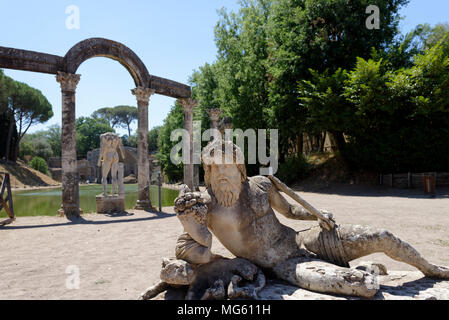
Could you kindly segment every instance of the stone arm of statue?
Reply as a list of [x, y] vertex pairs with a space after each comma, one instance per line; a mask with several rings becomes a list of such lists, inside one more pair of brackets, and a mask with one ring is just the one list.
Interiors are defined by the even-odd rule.
[[[317, 220], [317, 217], [311, 214], [303, 207], [298, 204], [290, 204], [273, 184], [269, 190], [269, 201], [272, 208], [288, 218], [298, 220]], [[333, 220], [333, 217], [332, 213], [323, 210], [319, 210], [330, 219]]]
[[207, 193], [193, 192], [185, 192], [181, 191], [180, 196], [176, 199], [174, 208], [177, 216], [184, 228], [184, 233], [178, 239], [175, 251], [177, 259], [181, 259], [193, 264], [205, 264], [221, 256], [211, 253], [212, 241], [212, 235], [207, 226], [207, 213], [208, 209], [207, 205], [210, 201], [210, 197]]
[[97, 166], [100, 167], [102, 166], [102, 162], [104, 150], [104, 146], [103, 139], [100, 139], [100, 150], [98, 159]]
[[120, 138], [118, 145], [118, 147], [121, 159], [124, 161], [125, 157], [125, 153], [123, 144]]

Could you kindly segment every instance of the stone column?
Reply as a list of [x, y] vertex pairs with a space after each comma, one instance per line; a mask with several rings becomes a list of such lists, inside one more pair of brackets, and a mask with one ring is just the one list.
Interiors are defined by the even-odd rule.
[[218, 108], [213, 108], [215, 109], [210, 109], [206, 111], [209, 116], [210, 120], [210, 128], [213, 129], [218, 129], [218, 122], [219, 118], [222, 113], [222, 111]]
[[123, 196], [125, 195], [124, 186], [124, 165], [123, 163], [119, 163], [118, 174], [118, 194], [119, 196]]
[[62, 95], [62, 204], [58, 214], [64, 215], [68, 218], [74, 218], [79, 217], [80, 213], [79, 202], [79, 177], [77, 167], [76, 142], [75, 109], [75, 97], [76, 87], [80, 79], [80, 75], [58, 72], [56, 77], [56, 81], [60, 83]]
[[148, 108], [150, 96], [155, 93], [155, 90], [142, 87], [138, 87], [132, 90], [132, 94], [136, 96], [138, 104], [138, 181], [138, 200], [135, 209], [146, 210], [151, 209], [151, 204], [149, 195], [150, 181], [150, 172], [148, 154]]
[[197, 104], [197, 102], [189, 98], [178, 99], [184, 111], [184, 128], [189, 134], [190, 148], [189, 152], [190, 156], [190, 160], [188, 164], [184, 164], [184, 183], [189, 187], [191, 191], [196, 191], [197, 187], [194, 182], [194, 176], [193, 153], [193, 112], [194, 108]]

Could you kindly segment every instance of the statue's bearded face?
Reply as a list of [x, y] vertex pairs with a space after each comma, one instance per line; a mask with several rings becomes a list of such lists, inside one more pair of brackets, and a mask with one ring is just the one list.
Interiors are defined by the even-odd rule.
[[225, 164], [215, 165], [215, 164], [211, 166], [210, 179], [211, 187], [214, 194], [217, 200], [222, 206], [227, 207], [231, 207], [235, 204], [239, 197], [241, 189], [242, 181], [242, 177], [240, 172], [236, 164]]

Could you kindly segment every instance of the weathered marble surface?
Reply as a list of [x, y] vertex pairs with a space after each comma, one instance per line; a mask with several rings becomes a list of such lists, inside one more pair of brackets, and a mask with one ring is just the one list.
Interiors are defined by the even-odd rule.
[[[400, 271], [390, 271], [389, 275], [379, 276], [380, 290], [371, 300], [449, 300], [449, 281], [435, 280], [424, 278], [420, 272]], [[361, 298], [350, 296], [341, 296], [319, 293], [299, 288], [277, 280], [267, 279], [266, 285], [258, 294], [258, 300], [365, 300]], [[155, 297], [154, 300], [178, 300], [183, 298], [186, 292], [185, 288], [175, 289], [171, 288], [166, 292], [162, 293]]]
[[[422, 273], [418, 272], [394, 271], [389, 271], [389, 275], [379, 276], [380, 288], [379, 292], [371, 300], [449, 300], [449, 281], [435, 280], [423, 277]], [[264, 300], [360, 300], [361, 298], [345, 296], [341, 296], [317, 293], [296, 287], [276, 281], [269, 280], [266, 286], [259, 294], [259, 299]]]
[[125, 211], [125, 196], [123, 195], [116, 195], [112, 196], [108, 195], [107, 196], [101, 195], [97, 195], [96, 198], [96, 207], [97, 213], [109, 214], [114, 213], [121, 213]]
[[30, 71], [54, 74], [58, 72], [75, 73], [80, 65], [86, 60], [93, 57], [108, 57], [118, 61], [128, 70], [133, 78], [136, 85], [154, 89], [156, 93], [176, 98], [187, 98], [191, 96], [191, 90], [190, 86], [170, 80], [149, 74], [147, 68], [137, 55], [132, 50], [120, 43], [112, 40], [101, 38], [89, 38], [76, 44], [68, 51], [64, 57], [38, 52], [26, 50], [4, 47], [0, 47], [0, 68], [12, 69]]

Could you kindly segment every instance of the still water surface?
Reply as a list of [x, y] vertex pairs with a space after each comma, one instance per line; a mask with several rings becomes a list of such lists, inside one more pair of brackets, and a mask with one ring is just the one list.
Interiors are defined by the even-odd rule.
[[[33, 216], [44, 215], [51, 216], [56, 215], [61, 205], [61, 188], [54, 189], [34, 190], [13, 192], [13, 198], [14, 212], [16, 216]], [[103, 189], [101, 185], [81, 185], [79, 193], [80, 197], [80, 207], [85, 213], [96, 212], [96, 203], [95, 196], [102, 193]], [[138, 196], [138, 184], [127, 184], [125, 187], [125, 209], [131, 209], [135, 206]], [[173, 206], [174, 199], [178, 196], [178, 191], [170, 189], [162, 188], [162, 206]], [[150, 191], [150, 197], [153, 207], [158, 207], [158, 186], [151, 186]], [[110, 191], [110, 184], [107, 191]]]

